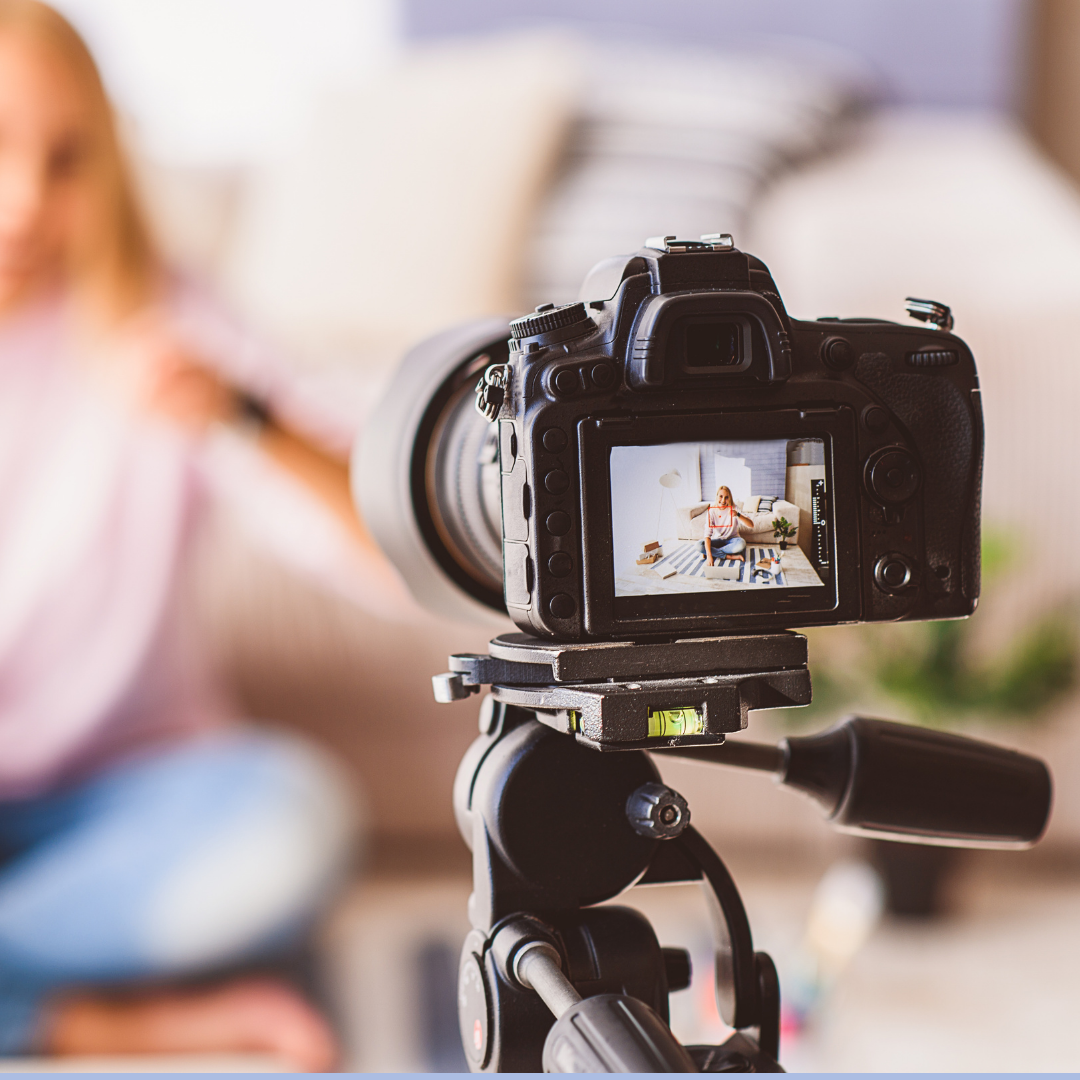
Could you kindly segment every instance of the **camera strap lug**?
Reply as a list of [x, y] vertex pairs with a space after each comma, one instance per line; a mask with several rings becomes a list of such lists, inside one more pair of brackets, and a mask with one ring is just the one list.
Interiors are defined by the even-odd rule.
[[495, 421], [506, 398], [510, 383], [511, 373], [510, 364], [492, 364], [487, 367], [477, 385], [475, 391], [476, 397], [475, 406], [477, 410], [490, 423]]

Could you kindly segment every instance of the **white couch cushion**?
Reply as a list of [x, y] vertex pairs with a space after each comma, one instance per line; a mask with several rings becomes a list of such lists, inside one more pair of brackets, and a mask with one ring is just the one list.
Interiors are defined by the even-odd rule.
[[562, 37], [532, 35], [455, 41], [414, 50], [363, 89], [327, 102], [313, 121], [301, 151], [261, 170], [253, 179], [226, 262], [226, 278], [234, 294], [251, 314], [299, 349], [378, 349], [391, 357], [405, 345], [467, 317], [520, 311], [520, 265], [531, 216], [565, 137], [574, 103], [575, 56]]
[[[800, 514], [799, 507], [782, 499], [777, 499], [771, 511], [761, 511], [748, 515], [754, 523], [752, 529], [740, 528], [740, 533], [744, 538], [763, 543], [775, 543], [773, 522], [785, 517], [798, 531]], [[798, 538], [797, 533], [788, 539], [788, 543], [796, 543]]]

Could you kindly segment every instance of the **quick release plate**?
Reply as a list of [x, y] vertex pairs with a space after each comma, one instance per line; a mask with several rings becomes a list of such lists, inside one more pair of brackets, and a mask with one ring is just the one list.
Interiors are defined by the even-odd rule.
[[722, 743], [726, 734], [745, 728], [749, 710], [807, 705], [812, 698], [805, 637], [784, 631], [776, 634], [719, 636], [662, 643], [605, 642], [553, 643], [515, 632], [492, 639], [489, 654], [457, 654], [449, 657], [450, 672], [432, 678], [436, 701], [445, 702], [463, 699], [488, 684], [495, 700], [534, 711], [543, 722], [597, 749], [608, 750]]

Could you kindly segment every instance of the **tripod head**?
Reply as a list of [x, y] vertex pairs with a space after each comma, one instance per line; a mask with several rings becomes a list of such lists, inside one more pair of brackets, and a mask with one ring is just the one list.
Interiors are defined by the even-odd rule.
[[[488, 1071], [694, 1071], [778, 1071], [779, 985], [771, 958], [753, 948], [750, 926], [735, 884], [717, 854], [691, 826], [687, 802], [664, 784], [649, 751], [770, 773], [775, 780], [816, 800], [836, 827], [851, 832], [921, 843], [1004, 848], [1028, 847], [1040, 838], [1048, 820], [1052, 795], [1050, 773], [1038, 759], [968, 738], [873, 719], [853, 717], [820, 734], [785, 739], [777, 746], [725, 739], [746, 726], [749, 710], [805, 704], [811, 699], [805, 639], [793, 632], [648, 644], [616, 643], [556, 644], [515, 634], [493, 639], [489, 655], [452, 655], [450, 672], [433, 680], [438, 700], [456, 700], [491, 685], [480, 711], [480, 736], [465, 755], [455, 781], [454, 808], [460, 831], [473, 852], [472, 930], [463, 950], [458, 1002], [464, 1044], [473, 1069]], [[648, 923], [632, 909], [595, 906], [633, 885], [702, 880], [719, 910], [715, 996], [722, 1016], [738, 1033], [720, 1047], [680, 1047], [667, 1027], [667, 993], [689, 983], [689, 959], [678, 950], [661, 949]]]
[[[1052, 801], [1052, 783], [1046, 765], [1034, 758], [970, 738], [875, 719], [851, 718], [826, 732], [783, 740], [777, 748], [745, 742], [725, 743], [726, 736], [746, 727], [749, 710], [808, 705], [811, 695], [805, 637], [792, 633], [705, 638], [658, 644], [611, 643], [555, 644], [512, 633], [493, 639], [489, 655], [459, 654], [450, 657], [451, 672], [433, 679], [437, 701], [458, 700], [491, 683], [493, 701], [529, 710], [540, 722], [574, 737], [578, 743], [601, 751], [642, 749], [772, 773], [777, 781], [814, 798], [839, 830], [889, 839], [970, 847], [1020, 848], [1036, 843], [1046, 826]], [[493, 724], [491, 711], [481, 719], [481, 730]]]

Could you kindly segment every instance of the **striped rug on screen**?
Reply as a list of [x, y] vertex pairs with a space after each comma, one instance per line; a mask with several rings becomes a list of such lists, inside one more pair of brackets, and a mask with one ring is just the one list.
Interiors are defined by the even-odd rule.
[[[776, 559], [780, 551], [772, 547], [749, 546], [744, 554], [746, 561], [729, 560], [716, 560], [716, 565], [740, 568], [739, 578], [729, 580], [743, 584], [785, 585], [783, 571], [774, 575], [766, 573], [754, 573], [758, 560], [766, 558]], [[670, 554], [665, 556], [653, 565], [658, 572], [663, 568], [673, 568], [681, 575], [704, 578], [706, 564], [700, 543], [696, 541], [687, 541]]]

